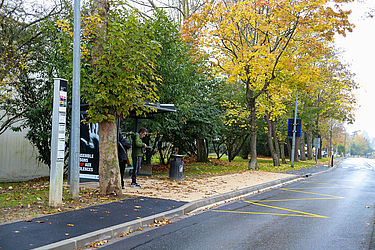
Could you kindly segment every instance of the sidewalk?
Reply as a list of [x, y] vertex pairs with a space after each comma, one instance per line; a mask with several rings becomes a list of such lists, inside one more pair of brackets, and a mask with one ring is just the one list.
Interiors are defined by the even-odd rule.
[[120, 234], [127, 233], [152, 224], [156, 221], [178, 217], [202, 207], [258, 192], [262, 190], [278, 187], [282, 185], [300, 180], [312, 174], [327, 171], [332, 168], [324, 166], [318, 166], [299, 170], [287, 172], [294, 175], [275, 180], [224, 193], [211, 195], [205, 198], [194, 200], [190, 202], [159, 198], [153, 198], [141, 196], [103, 205], [94, 206], [83, 209], [36, 218], [31, 221], [23, 221], [0, 225], [0, 249], [31, 249], [35, 248], [44, 249], [70, 249], [81, 248], [86, 246], [93, 242], [116, 237]]

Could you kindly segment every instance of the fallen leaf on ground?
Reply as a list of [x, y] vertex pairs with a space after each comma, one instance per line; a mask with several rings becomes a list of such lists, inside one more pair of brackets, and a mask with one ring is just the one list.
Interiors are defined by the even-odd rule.
[[108, 242], [108, 240], [101, 240], [103, 241], [95, 242], [94, 242], [87, 246], [88, 248], [91, 247], [98, 248], [96, 247], [101, 246]]

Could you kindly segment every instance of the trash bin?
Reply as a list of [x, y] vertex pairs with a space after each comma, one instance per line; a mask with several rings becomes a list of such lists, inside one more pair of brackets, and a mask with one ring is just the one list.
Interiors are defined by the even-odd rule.
[[176, 180], [181, 181], [183, 176], [183, 155], [171, 155], [170, 167], [169, 176], [171, 180]]

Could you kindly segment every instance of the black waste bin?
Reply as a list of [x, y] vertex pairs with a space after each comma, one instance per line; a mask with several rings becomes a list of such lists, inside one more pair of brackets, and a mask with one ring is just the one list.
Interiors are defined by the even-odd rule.
[[171, 155], [170, 167], [169, 176], [171, 180], [176, 180], [181, 181], [183, 176], [183, 155]]

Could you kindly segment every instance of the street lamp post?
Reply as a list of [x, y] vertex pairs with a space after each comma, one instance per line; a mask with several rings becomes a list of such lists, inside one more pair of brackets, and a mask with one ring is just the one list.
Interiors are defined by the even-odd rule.
[[74, 0], [74, 26], [73, 49], [73, 72], [72, 105], [71, 140], [70, 169], [70, 182], [69, 180], [71, 193], [73, 199], [79, 199], [79, 166], [80, 144], [80, 0]]

